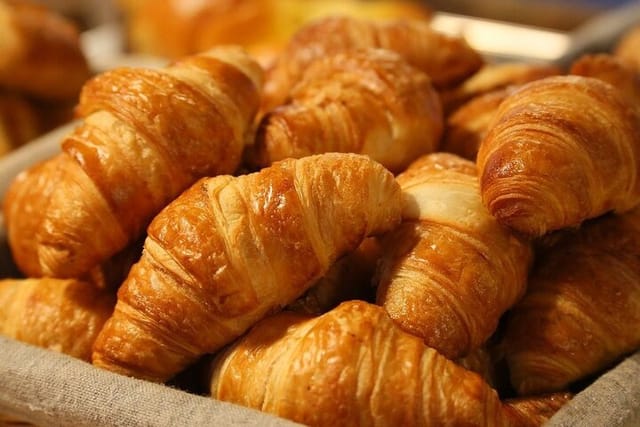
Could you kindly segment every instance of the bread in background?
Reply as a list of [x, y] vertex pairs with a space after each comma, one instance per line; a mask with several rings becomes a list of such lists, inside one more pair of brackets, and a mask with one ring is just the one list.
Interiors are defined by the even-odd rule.
[[436, 151], [440, 142], [443, 128], [443, 117], [439, 98], [429, 76], [411, 65], [400, 55], [390, 50], [369, 48], [340, 52], [317, 58], [309, 64], [298, 83], [292, 88], [288, 102], [267, 113], [261, 120], [254, 144], [248, 144], [244, 157], [252, 167], [259, 168], [288, 157], [298, 157], [326, 152], [352, 152], [368, 155], [394, 173], [399, 173], [420, 155]]
[[619, 39], [613, 49], [612, 53], [616, 56], [628, 62], [640, 72], [640, 24], [626, 31]]
[[240, 44], [257, 56], [264, 59], [266, 65], [299, 27], [312, 20], [335, 14], [343, 14], [369, 19], [409, 17], [429, 20], [432, 11], [422, 2], [409, 0], [396, 1], [386, 0], [208, 0], [201, 1], [186, 0], [119, 0], [118, 3], [123, 11], [130, 51], [173, 58], [202, 51], [217, 44]]
[[88, 63], [81, 48], [78, 28], [75, 23], [46, 6], [25, 0], [0, 0], [0, 156], [22, 145], [40, 135], [70, 120], [73, 116], [73, 107], [77, 101], [82, 86], [91, 74]]
[[292, 89], [299, 81], [309, 64], [319, 58], [337, 53], [369, 48], [380, 48], [396, 52], [410, 64], [429, 76], [434, 87], [438, 91], [455, 86], [479, 70], [484, 63], [484, 58], [461, 37], [448, 35], [434, 29], [428, 21], [421, 19], [400, 19], [368, 20], [345, 15], [338, 15], [315, 20], [306, 24], [293, 34], [273, 64], [266, 73], [262, 111], [267, 112], [286, 102]]

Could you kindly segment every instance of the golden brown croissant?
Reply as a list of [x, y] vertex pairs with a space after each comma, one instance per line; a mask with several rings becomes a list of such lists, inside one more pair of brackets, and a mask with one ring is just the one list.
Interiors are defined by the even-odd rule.
[[479, 147], [487, 132], [500, 104], [509, 94], [515, 90], [516, 86], [511, 86], [506, 88], [495, 90], [475, 97], [458, 108], [446, 118], [444, 135], [441, 144], [440, 151], [450, 152], [469, 160], [475, 161]]
[[521, 427], [540, 427], [549, 421], [554, 414], [573, 398], [573, 393], [569, 392], [558, 392], [537, 396], [532, 396], [508, 399], [504, 402], [505, 408], [509, 418], [514, 425]]
[[635, 70], [629, 63], [618, 57], [603, 53], [598, 54], [587, 54], [582, 56], [572, 63], [569, 73], [589, 77], [594, 77], [604, 81], [617, 88], [627, 99], [631, 103], [635, 104], [640, 108], [640, 70]]
[[4, 211], [8, 230], [8, 237], [16, 263], [27, 276], [79, 277], [139, 237], [153, 216], [170, 201], [200, 177], [233, 172], [239, 165], [245, 140], [252, 138], [251, 125], [258, 105], [261, 69], [243, 50], [232, 46], [217, 48], [179, 61], [164, 70], [153, 70], [122, 68], [107, 72], [91, 80], [84, 86], [78, 110], [85, 118], [82, 124], [63, 140], [61, 154], [20, 174], [12, 184], [5, 199]]
[[360, 301], [348, 301], [322, 316], [313, 318], [288, 312], [283, 312], [263, 320], [235, 344], [215, 359], [212, 371], [211, 397], [257, 409], [312, 426], [459, 426], [506, 426], [505, 415], [497, 394], [476, 374], [462, 368], [426, 346], [417, 338], [398, 329], [380, 307]]
[[364, 48], [381, 48], [395, 51], [412, 65], [429, 75], [434, 85], [438, 89], [456, 84], [478, 70], [483, 62], [483, 58], [462, 39], [437, 32], [430, 25], [429, 21], [417, 19], [378, 21], [370, 21], [344, 16], [336, 16], [314, 21], [306, 25], [294, 34], [274, 65], [267, 73], [264, 90], [263, 111], [269, 111], [275, 107], [285, 103], [291, 89], [299, 80], [307, 66], [315, 59], [339, 52]]
[[413, 160], [423, 154], [435, 151], [439, 143], [443, 127], [443, 120], [440, 102], [428, 76], [410, 65], [397, 53], [381, 49], [368, 49], [341, 53], [318, 59], [309, 65], [298, 84], [292, 90], [290, 103], [276, 109], [264, 117], [258, 131], [255, 144], [249, 147], [246, 157], [251, 166], [257, 168], [266, 166], [275, 161], [290, 157], [299, 157], [326, 152], [354, 152], [368, 155], [395, 173], [402, 171]]
[[0, 5], [0, 86], [22, 91], [38, 97], [50, 99], [76, 99], [84, 82], [90, 77], [90, 70], [80, 46], [78, 30], [72, 22], [45, 6], [26, 1], [14, 0], [1, 0]]
[[576, 226], [586, 219], [596, 217], [609, 211], [626, 212], [640, 202], [640, 145], [636, 142], [640, 131], [640, 110], [633, 108], [613, 86], [596, 78], [571, 75], [549, 77], [525, 84], [502, 102], [486, 136], [480, 146], [477, 159], [483, 203], [500, 222], [526, 235], [535, 237], [557, 229]]
[[624, 33], [617, 42], [613, 49], [613, 54], [618, 57], [631, 64], [636, 70], [640, 71], [640, 25], [631, 28]]
[[236, 338], [260, 318], [293, 302], [320, 278], [337, 259], [357, 247], [365, 236], [386, 232], [400, 222], [400, 189], [391, 173], [365, 155], [330, 153], [296, 160], [288, 159], [255, 173], [236, 177], [222, 176], [201, 180], [165, 208], [149, 226], [143, 255], [120, 288], [114, 315], [107, 323], [96, 342], [93, 364], [121, 373], [157, 381], [167, 380], [203, 354], [213, 352]]
[[0, 281], [0, 334], [34, 345], [65, 353], [74, 357], [89, 361], [93, 343], [104, 323], [111, 314], [115, 303], [115, 295], [101, 291], [87, 283], [71, 279], [60, 279], [44, 278], [42, 279], [5, 279]]
[[490, 63], [486, 64], [479, 70], [457, 86], [450, 89], [444, 90], [441, 93], [442, 104], [446, 115], [452, 112], [467, 101], [482, 94], [510, 86], [519, 85], [553, 75], [557, 75], [561, 73], [560, 68], [553, 65], [543, 64], [533, 64], [521, 62], [505, 62], [503, 63]]
[[384, 254], [379, 263], [377, 300], [401, 328], [424, 339], [425, 343], [450, 358], [460, 357], [482, 345], [495, 330], [499, 319], [525, 292], [527, 274], [533, 252], [529, 243], [515, 237], [510, 230], [498, 224], [481, 203], [475, 166], [472, 162], [448, 153], [435, 153], [420, 158], [398, 177], [404, 196], [403, 223], [394, 231], [384, 236], [382, 243]]
[[568, 233], [556, 245], [539, 255], [529, 281], [529, 291], [522, 301], [509, 313], [504, 347], [513, 386], [521, 394], [541, 393], [561, 390], [574, 381], [604, 369], [623, 355], [640, 347], [640, 210], [636, 209], [622, 216], [611, 215], [591, 221], [574, 233]]

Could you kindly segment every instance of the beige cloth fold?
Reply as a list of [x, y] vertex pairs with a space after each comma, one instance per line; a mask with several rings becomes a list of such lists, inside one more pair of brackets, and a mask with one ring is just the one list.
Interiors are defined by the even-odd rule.
[[547, 423], [546, 427], [593, 426], [620, 427], [635, 427], [640, 426], [640, 350], [633, 355], [627, 358], [611, 370], [602, 375], [587, 388], [572, 399]]
[[[43, 426], [105, 427], [120, 426], [246, 426], [282, 427], [298, 425], [257, 411], [176, 390], [165, 386], [110, 373], [73, 358], [0, 337], [0, 414], [5, 414]], [[593, 426], [620, 427], [640, 426], [640, 351], [599, 378], [589, 387], [577, 395], [549, 421], [546, 427]]]
[[283, 427], [299, 425], [257, 411], [195, 395], [150, 382], [129, 378], [98, 369], [85, 362], [63, 355], [0, 337], [0, 412], [42, 426], [106, 427], [119, 426], [173, 426], [246, 426]]

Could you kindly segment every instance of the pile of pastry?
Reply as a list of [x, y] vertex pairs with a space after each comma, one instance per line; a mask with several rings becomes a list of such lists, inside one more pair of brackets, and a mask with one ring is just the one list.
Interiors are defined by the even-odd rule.
[[590, 380], [640, 346], [640, 182], [640, 68], [621, 52], [583, 56], [567, 70], [547, 65], [489, 63], [460, 38], [437, 33], [426, 19], [375, 21], [337, 16], [310, 22], [294, 34], [271, 66], [263, 68], [241, 47], [224, 45], [178, 59], [162, 70], [115, 68], [86, 82], [76, 108], [83, 122], [61, 141], [62, 153], [25, 171], [15, 178], [2, 205], [13, 259], [26, 278], [0, 282], [0, 331], [16, 339], [71, 354], [112, 372], [157, 382], [171, 382], [193, 369], [211, 396], [310, 425], [541, 425]]
[[11, 0], [0, 0], [0, 157], [5, 154], [71, 119], [73, 115], [73, 107], [84, 82], [90, 77], [90, 70], [80, 44], [78, 28], [75, 23], [68, 18], [43, 5], [31, 1]]

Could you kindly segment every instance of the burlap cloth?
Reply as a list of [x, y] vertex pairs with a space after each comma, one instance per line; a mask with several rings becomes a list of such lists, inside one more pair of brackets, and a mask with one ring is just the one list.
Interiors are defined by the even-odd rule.
[[296, 424], [252, 410], [174, 389], [166, 386], [113, 374], [93, 367], [87, 363], [59, 354], [0, 337], [0, 412], [42, 426], [72, 426], [76, 427], [129, 426], [253, 426], [276, 427], [295, 426]]
[[[93, 367], [82, 361], [0, 337], [0, 412], [43, 426], [256, 426], [275, 427], [297, 425], [259, 412], [170, 388], [166, 386], [116, 375]], [[552, 418], [548, 426], [640, 426], [640, 351], [597, 379], [590, 387], [580, 393]]]

